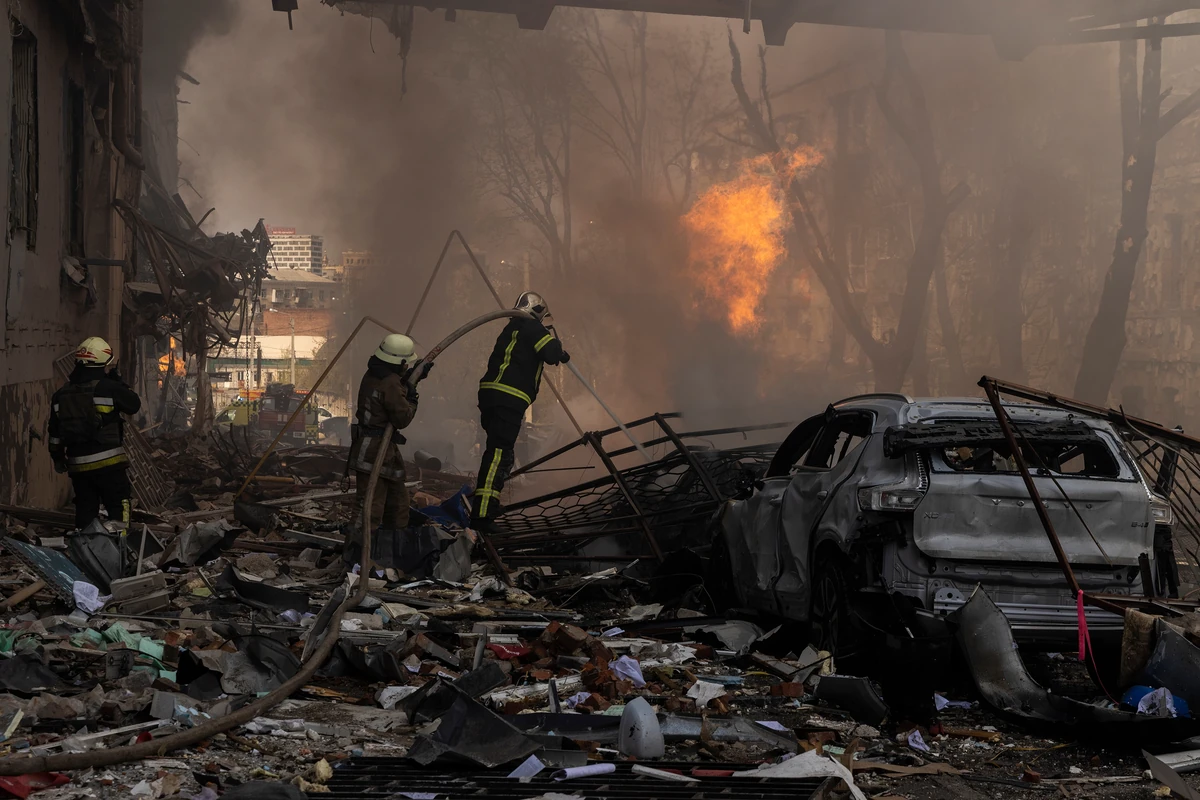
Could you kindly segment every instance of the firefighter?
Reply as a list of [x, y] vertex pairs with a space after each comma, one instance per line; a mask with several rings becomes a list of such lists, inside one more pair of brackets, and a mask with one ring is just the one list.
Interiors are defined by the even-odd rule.
[[82, 529], [99, 516], [101, 505], [106, 509], [109, 519], [127, 524], [130, 520], [132, 487], [127, 475], [128, 457], [123, 447], [123, 414], [131, 415], [140, 411], [141, 399], [121, 378], [115, 369], [105, 371], [113, 358], [111, 347], [103, 338], [90, 337], [81, 344], [75, 354], [76, 365], [67, 384], [53, 395], [49, 431], [49, 447], [56, 471], [69, 474], [75, 490], [75, 528]]
[[[398, 432], [410, 424], [416, 413], [419, 398], [415, 386], [405, 382], [412, 364], [417, 360], [413, 339], [401, 334], [392, 334], [384, 338], [368, 363], [368, 368], [360, 383], [356, 416], [357, 421], [349, 456], [349, 466], [356, 471], [356, 490], [359, 503], [364, 503], [370, 475], [386, 425], [390, 423], [396, 431], [383, 461], [371, 508], [371, 519], [375, 527], [395, 530], [407, 527], [409, 519], [409, 498], [405, 483], [405, 467], [398, 447], [407, 440]], [[348, 560], [354, 556], [354, 546], [361, 543], [361, 521], [358, 529], [351, 534], [346, 555]], [[421, 378], [425, 378], [433, 362], [425, 362]]]
[[533, 292], [524, 292], [513, 307], [527, 312], [534, 318], [513, 318], [498, 337], [479, 387], [478, 402], [486, 440], [473, 498], [472, 522], [475, 529], [486, 530], [499, 511], [499, 499], [505, 482], [514, 464], [514, 449], [526, 411], [536, 399], [544, 366], [567, 363], [570, 358], [557, 337], [545, 325], [551, 320], [545, 299]]

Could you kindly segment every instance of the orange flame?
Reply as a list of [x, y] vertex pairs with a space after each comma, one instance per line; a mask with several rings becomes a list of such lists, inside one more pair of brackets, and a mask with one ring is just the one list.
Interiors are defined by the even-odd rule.
[[759, 305], [767, 290], [769, 279], [787, 254], [783, 236], [791, 222], [786, 200], [786, 190], [791, 181], [801, 177], [821, 162], [820, 154], [810, 148], [800, 148], [779, 157], [762, 156], [742, 162], [739, 176], [731, 181], [713, 186], [703, 193], [682, 220], [689, 242], [689, 271], [695, 279], [699, 292], [710, 305], [719, 309], [733, 333], [743, 335], [755, 332], [761, 324]]
[[[187, 374], [186, 365], [182, 351], [176, 349], [176, 340], [172, 336], [169, 340], [169, 352], [158, 359], [160, 374], [165, 374], [169, 372], [174, 376], [179, 377], [185, 377]], [[172, 373], [171, 362], [171, 355], [173, 351], [175, 355], [174, 368]]]

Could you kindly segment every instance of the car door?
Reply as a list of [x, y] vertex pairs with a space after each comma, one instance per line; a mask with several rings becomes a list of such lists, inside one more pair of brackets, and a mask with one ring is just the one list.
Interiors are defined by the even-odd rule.
[[774, 588], [780, 573], [780, 554], [779, 541], [783, 500], [793, 480], [791, 469], [794, 462], [810, 449], [813, 440], [824, 424], [824, 415], [818, 415], [803, 422], [794, 429], [781, 445], [763, 479], [757, 482], [753, 492], [747, 499], [730, 501], [723, 512], [722, 523], [733, 586], [740, 602], [756, 610], [775, 613], [779, 611]]
[[832, 494], [854, 468], [874, 418], [862, 410], [831, 411], [826, 414], [825, 422], [812, 444], [791, 469], [791, 480], [781, 499], [777, 533], [778, 575], [773, 585], [775, 605], [780, 614], [790, 619], [803, 620], [808, 619], [811, 584], [810, 574], [813, 538], [833, 499]]

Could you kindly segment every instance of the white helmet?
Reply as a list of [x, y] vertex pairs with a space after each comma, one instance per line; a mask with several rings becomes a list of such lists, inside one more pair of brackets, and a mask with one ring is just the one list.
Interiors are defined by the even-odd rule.
[[549, 310], [546, 301], [538, 294], [534, 292], [525, 292], [518, 299], [513, 309], [529, 312], [536, 319], [540, 322], [549, 317]]
[[415, 345], [411, 338], [402, 334], [390, 334], [384, 338], [375, 352], [374, 355], [381, 360], [388, 363], [398, 365], [406, 361], [411, 362], [416, 361]]
[[113, 353], [109, 344], [103, 339], [99, 337], [90, 337], [81, 343], [74, 355], [77, 364], [82, 364], [92, 366], [105, 366], [113, 360]]

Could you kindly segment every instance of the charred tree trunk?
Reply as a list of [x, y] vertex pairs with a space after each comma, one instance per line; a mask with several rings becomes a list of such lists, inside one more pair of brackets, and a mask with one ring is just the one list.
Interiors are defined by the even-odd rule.
[[928, 309], [922, 316], [922, 323], [914, 345], [911, 371], [912, 379], [912, 393], [917, 396], [928, 396], [932, 395], [930, 380], [930, 366], [928, 358], [929, 342], [929, 318]]
[[[1098, 308], [1088, 332], [1074, 389], [1074, 396], [1098, 404], [1106, 404], [1127, 340], [1125, 329], [1137, 267], [1148, 233], [1148, 212], [1159, 140], [1200, 106], [1200, 90], [1192, 94], [1165, 114], [1161, 114], [1162, 95], [1161, 87], [1162, 39], [1146, 39], [1142, 73], [1141, 98], [1138, 97], [1137, 42], [1133, 40], [1120, 43], [1118, 72], [1123, 144], [1121, 219], [1110, 267], [1106, 276]], [[1162, 19], [1150, 19], [1151, 24], [1159, 24]]]
[[[876, 368], [876, 389], [900, 390], [912, 360], [917, 339], [923, 332], [930, 281], [942, 256], [942, 238], [949, 215], [971, 192], [962, 182], [947, 194], [941, 188], [941, 170], [924, 93], [905, 52], [898, 32], [889, 30], [886, 34], [888, 69], [884, 82], [876, 89], [876, 99], [882, 114], [899, 137], [903, 140], [918, 168], [923, 199], [923, 212], [921, 224], [908, 270], [907, 282], [895, 338], [889, 349], [890, 358]], [[898, 76], [907, 97], [911, 120], [906, 120], [892, 104], [889, 96], [893, 75]]]
[[1023, 336], [1024, 312], [1021, 291], [1021, 282], [1025, 267], [1031, 257], [1035, 228], [1032, 199], [1024, 189], [1025, 181], [1018, 179], [1010, 188], [1005, 203], [1004, 218], [998, 226], [998, 235], [1003, 239], [996, 249], [1002, 255], [993, 274], [993, 300], [991, 305], [993, 329], [997, 344], [1000, 374], [1010, 380], [1021, 382], [1025, 379], [1023, 360]]
[[944, 244], [938, 254], [934, 272], [938, 318], [942, 341], [951, 373], [951, 379], [956, 387], [968, 388], [968, 384], [960, 339], [954, 320], [948, 290], [944, 248]]

